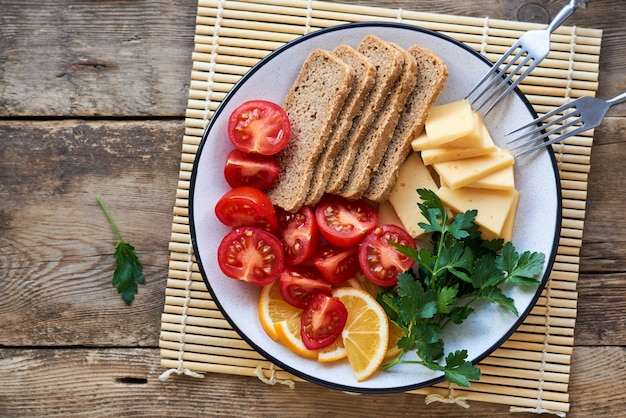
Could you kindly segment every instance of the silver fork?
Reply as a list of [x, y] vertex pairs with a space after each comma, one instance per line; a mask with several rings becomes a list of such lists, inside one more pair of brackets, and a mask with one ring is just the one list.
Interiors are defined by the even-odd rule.
[[[578, 7], [586, 8], [590, 0], [570, 0], [569, 4], [563, 7], [549, 25], [543, 29], [529, 31], [517, 40], [478, 82], [465, 98], [469, 98], [473, 93], [477, 94], [471, 101], [477, 112], [488, 103], [508, 84], [507, 88], [493, 101], [485, 113], [485, 116], [536, 67], [550, 52], [550, 36], [552, 32], [568, 19]], [[494, 75], [502, 75], [502, 80], [482, 101], [477, 107], [477, 101], [501, 78]], [[513, 78], [525, 65], [529, 65], [515, 80], [511, 82]], [[520, 63], [505, 77], [508, 70], [521, 59]], [[512, 57], [504, 67], [500, 69], [508, 57]], [[485, 83], [491, 77], [490, 82]]]
[[[563, 105], [528, 123], [506, 134], [507, 136], [521, 131], [532, 126], [536, 127], [507, 142], [509, 144], [523, 140], [524, 142], [512, 148], [512, 151], [531, 145], [552, 135], [558, 135], [515, 154], [516, 157], [526, 154], [596, 127], [600, 125], [607, 113], [610, 107], [626, 101], [626, 92], [607, 100], [600, 99], [588, 96], [584, 96]], [[557, 115], [561, 115], [544, 125], [545, 121]], [[543, 132], [539, 135], [534, 135]]]

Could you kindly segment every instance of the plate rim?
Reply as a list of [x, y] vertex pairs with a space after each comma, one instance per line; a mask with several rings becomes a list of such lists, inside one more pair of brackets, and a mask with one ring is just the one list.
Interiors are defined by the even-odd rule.
[[[194, 216], [194, 202], [198, 163], [207, 143], [208, 136], [219, 115], [232, 97], [246, 81], [263, 66], [287, 49], [309, 39], [335, 31], [363, 27], [382, 27], [395, 28], [420, 32], [442, 39], [464, 49], [490, 66], [495, 64], [464, 43], [443, 33], [412, 24], [397, 22], [356, 22], [342, 24], [320, 29], [300, 36], [282, 45], [251, 67], [229, 91], [218, 106], [204, 131], [196, 152], [192, 169], [189, 187], [188, 215], [190, 230], [190, 238], [200, 273], [213, 301], [233, 330], [264, 358], [284, 370], [304, 380], [321, 386], [346, 392], [368, 394], [400, 393], [427, 387], [445, 380], [444, 375], [414, 384], [382, 388], [378, 387], [361, 387], [331, 382], [311, 375], [286, 364], [260, 347], [239, 328], [231, 316], [225, 312], [211, 285], [201, 258], [196, 236], [196, 224]], [[557, 206], [556, 210], [557, 216], [551, 254], [546, 254], [546, 269], [539, 285], [525, 310], [519, 314], [516, 320], [504, 334], [485, 351], [472, 360], [472, 364], [477, 364], [498, 349], [519, 327], [535, 306], [551, 274], [557, 254], [562, 225], [562, 194], [558, 164], [552, 147], [546, 147], [554, 173]], [[517, 86], [514, 91], [533, 117], [537, 115], [532, 105]]]

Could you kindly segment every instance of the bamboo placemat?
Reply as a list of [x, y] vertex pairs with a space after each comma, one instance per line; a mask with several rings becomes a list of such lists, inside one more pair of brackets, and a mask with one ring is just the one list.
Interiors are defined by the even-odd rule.
[[[194, 260], [188, 217], [188, 194], [193, 163], [203, 132], [215, 110], [232, 86], [259, 60], [283, 44], [306, 33], [343, 23], [369, 21], [399, 21], [439, 31], [467, 44], [494, 61], [525, 31], [543, 26], [534, 24], [483, 18], [472, 18], [402, 10], [360, 6], [314, 1], [249, 1], [199, 0], [192, 72], [170, 245], [170, 260], [160, 338], [162, 379], [174, 372], [199, 377], [205, 372], [256, 376], [269, 383], [292, 383], [299, 379], [277, 368], [254, 351], [229, 325], [211, 299]], [[426, 402], [453, 402], [465, 407], [470, 400], [510, 405], [512, 411], [546, 412], [564, 416], [569, 409], [568, 385], [577, 305], [577, 282], [593, 131], [554, 146], [562, 180], [563, 220], [556, 262], [548, 282], [537, 304], [518, 330], [495, 352], [480, 363], [482, 378], [468, 389], [453, 388], [444, 383], [410, 392], [426, 396]], [[602, 31], [564, 25], [552, 35], [552, 53], [520, 85], [539, 115], [583, 94], [594, 96], [597, 89], [599, 59]]]

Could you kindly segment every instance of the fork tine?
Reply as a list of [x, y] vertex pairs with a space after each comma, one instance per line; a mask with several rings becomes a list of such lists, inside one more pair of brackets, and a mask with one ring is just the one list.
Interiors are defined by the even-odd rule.
[[[478, 102], [481, 97], [491, 89], [490, 94], [486, 97], [481, 105], [475, 110], [478, 110], [494, 96], [504, 86], [508, 83], [515, 73], [519, 70], [519, 66], [507, 76], [507, 72], [513, 64], [515, 64], [526, 51], [524, 49], [520, 49], [518, 53], [514, 56], [511, 59], [503, 68], [499, 70], [497, 74], [502, 77], [493, 77], [483, 88], [480, 93], [472, 101], [474, 104]], [[496, 87], [492, 88], [496, 83], [498, 83]]]
[[[501, 57], [482, 77], [474, 86], [470, 92], [466, 95], [466, 99], [474, 93], [489, 77], [499, 71], [500, 66], [505, 62], [506, 58], [510, 56], [520, 45], [520, 40], [518, 39]], [[483, 92], [489, 87], [487, 86], [483, 87]], [[489, 85], [493, 84], [493, 78]]]
[[589, 126], [583, 125], [576, 129], [565, 133], [547, 141], [545, 141], [530, 148], [524, 150], [514, 155], [515, 158], [553, 144], [561, 141], [585, 131], [591, 128], [587, 127]]
[[575, 106], [575, 101], [572, 101], [561, 106], [526, 124], [523, 125], [505, 134], [507, 136], [520, 131], [531, 126], [536, 125], [557, 114], [561, 113], [567, 109]]
[[[547, 131], [538, 136], [534, 137], [523, 143], [516, 146], [511, 149], [512, 150], [518, 149], [526, 145], [531, 142], [535, 142], [541, 139], [547, 138], [552, 135], [556, 135], [560, 132], [583, 121], [582, 116], [576, 118], [561, 126], [550, 131]], [[563, 139], [568, 137], [572, 135], [569, 131], [561, 134], [557, 138]], [[579, 128], [578, 128], [570, 132], [573, 132], [579, 132]], [[588, 130], [588, 125], [586, 128], [584, 124], [582, 125]]]
[[[536, 66], [539, 62], [538, 60], [534, 60], [529, 67], [517, 77], [517, 79], [511, 83], [509, 85], [505, 91], [501, 93], [499, 97], [494, 101], [492, 103], [485, 113], [485, 116], [499, 103], [503, 100], [503, 98], [517, 86]], [[524, 65], [534, 58], [529, 55], [516, 67], [515, 71], [512, 71], [508, 80], [512, 79], [512, 78]]]
[[[577, 114], [574, 112], [570, 112], [559, 117], [553, 120], [546, 124], [539, 126], [537, 126], [533, 129], [511, 140], [507, 141], [508, 144], [513, 143], [546, 129]], [[531, 125], [539, 122], [539, 118], [538, 120], [534, 121]], [[519, 130], [511, 131], [516, 133]]]

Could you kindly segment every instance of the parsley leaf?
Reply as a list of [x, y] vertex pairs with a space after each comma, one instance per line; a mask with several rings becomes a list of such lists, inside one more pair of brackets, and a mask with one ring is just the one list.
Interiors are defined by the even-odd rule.
[[[463, 387], [468, 387], [471, 381], [480, 379], [480, 369], [467, 360], [467, 350], [460, 350], [446, 354], [442, 331], [450, 324], [462, 324], [474, 311], [473, 304], [480, 300], [498, 304], [513, 313], [518, 314], [514, 301], [504, 293], [500, 286], [506, 283], [513, 285], [536, 286], [541, 283], [536, 278], [541, 274], [545, 258], [544, 254], [527, 252], [519, 254], [510, 242], [505, 244], [503, 239], [484, 240], [475, 221], [477, 210], [470, 210], [456, 215], [453, 219], [449, 219], [447, 210], [435, 192], [425, 189], [417, 189], [422, 202], [417, 205], [426, 221], [418, 225], [431, 235], [432, 247], [416, 249], [400, 245], [394, 245], [401, 253], [417, 262], [417, 273], [407, 272], [400, 274], [396, 287], [380, 289], [377, 298], [391, 319], [404, 333], [397, 344], [402, 351], [395, 359], [384, 365], [385, 369], [400, 363], [416, 363], [435, 371], [443, 372], [446, 380]], [[403, 360], [404, 353], [415, 351], [420, 360], [415, 361]]]
[[95, 198], [102, 209], [114, 231], [117, 238], [114, 254], [116, 268], [113, 275], [112, 284], [117, 290], [126, 304], [130, 306], [138, 290], [137, 283], [144, 283], [145, 279], [142, 270], [142, 265], [134, 251], [134, 247], [130, 244], [123, 241], [115, 223], [100, 197]]

